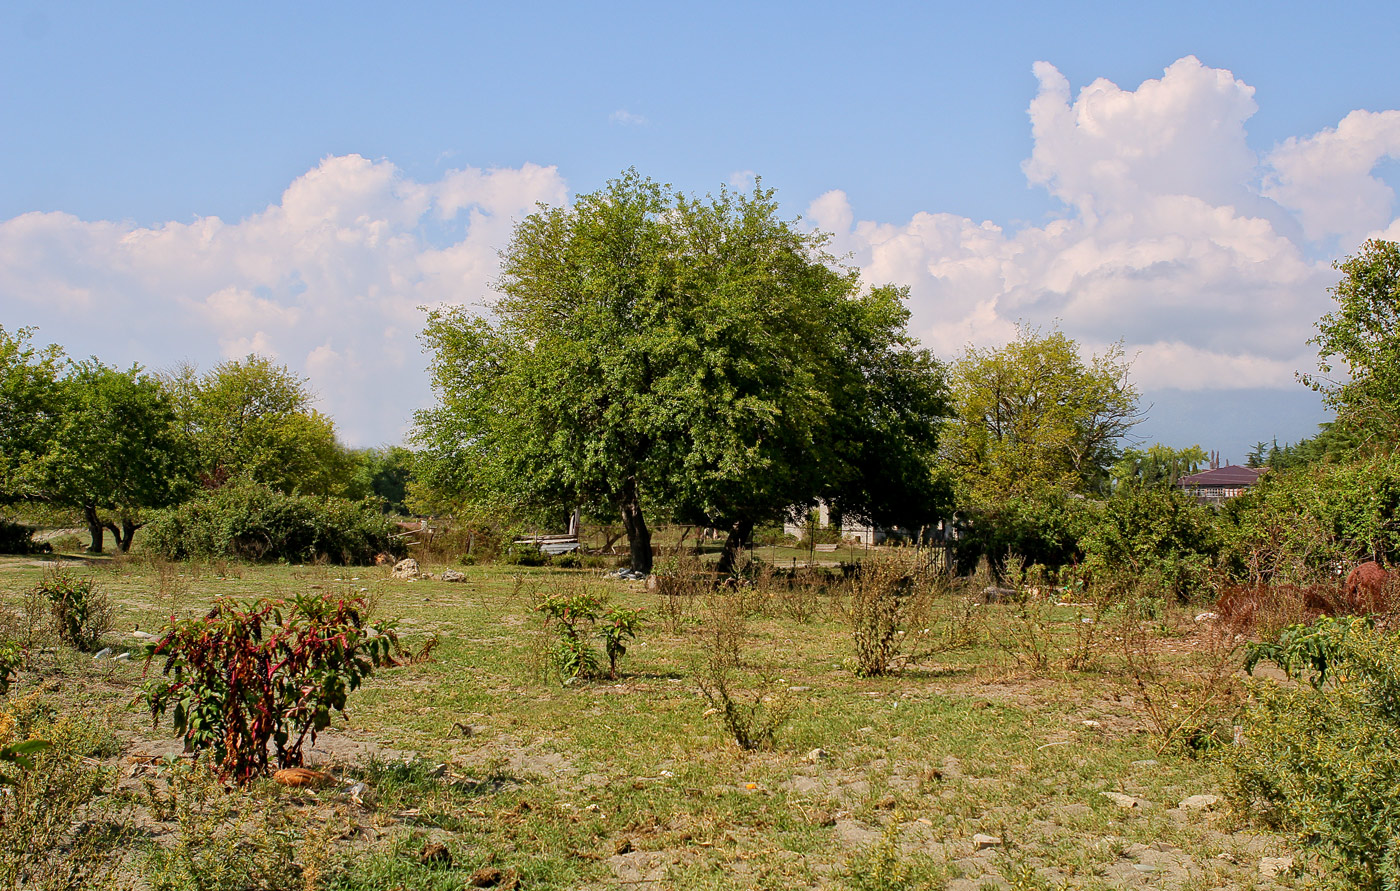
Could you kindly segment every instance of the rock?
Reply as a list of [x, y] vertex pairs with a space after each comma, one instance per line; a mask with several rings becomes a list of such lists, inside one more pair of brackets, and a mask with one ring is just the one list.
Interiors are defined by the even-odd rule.
[[819, 748], [815, 748], [808, 753], [803, 759], [805, 763], [816, 764], [826, 760], [830, 760], [831, 756], [825, 749]]
[[1219, 618], [1218, 614], [1214, 612], [1204, 612], [1195, 616], [1194, 621], [1198, 623], [1209, 621], [1214, 621]]
[[441, 573], [440, 579], [445, 582], [464, 582], [466, 579], [466, 575], [460, 571], [449, 569]]
[[103, 648], [93, 655], [93, 661], [98, 661], [110, 656], [112, 652], [112, 648]]
[[418, 856], [419, 864], [447, 867], [452, 866], [452, 855], [445, 845], [435, 842], [427, 842], [423, 847]]
[[396, 579], [411, 579], [416, 578], [419, 574], [419, 566], [416, 560], [412, 558], [408, 558], [401, 561], [395, 565], [392, 571], [392, 577]]
[[1184, 810], [1196, 810], [1205, 811], [1214, 809], [1219, 803], [1221, 799], [1218, 795], [1210, 794], [1198, 794], [1187, 797], [1179, 803], [1179, 807]]
[[1293, 856], [1267, 857], [1261, 859], [1259, 866], [1259, 874], [1261, 878], [1271, 879], [1283, 875], [1291, 874], [1294, 870], [1295, 862]]
[[330, 775], [322, 772], [299, 767], [279, 769], [273, 775], [274, 781], [282, 785], [295, 788], [312, 788], [322, 786], [332, 781]]
[[988, 586], [982, 590], [981, 595], [982, 602], [988, 604], [1013, 602], [1019, 598], [1019, 592], [1014, 589], [992, 586]]
[[1100, 794], [1120, 807], [1127, 809], [1139, 809], [1143, 804], [1142, 800], [1129, 795], [1116, 792], [1101, 792]]
[[974, 850], [980, 851], [990, 848], [1002, 846], [1002, 839], [998, 837], [990, 835], [978, 833], [973, 836]]
[[129, 661], [132, 655], [133, 654], [129, 651], [120, 654], [114, 657], [114, 661], [120, 662], [123, 661]]

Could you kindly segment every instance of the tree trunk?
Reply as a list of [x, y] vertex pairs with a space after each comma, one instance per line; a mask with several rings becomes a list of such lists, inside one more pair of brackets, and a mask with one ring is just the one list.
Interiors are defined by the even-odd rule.
[[83, 515], [91, 537], [91, 543], [88, 549], [90, 553], [99, 554], [103, 552], [105, 532], [103, 524], [98, 516], [95, 504], [85, 503], [83, 507]]
[[649, 574], [652, 569], [651, 535], [645, 523], [641, 508], [636, 478], [628, 477], [624, 483], [619, 498], [619, 507], [623, 525], [629, 541], [632, 569]]
[[118, 544], [119, 548], [122, 553], [128, 553], [136, 530], [140, 528], [142, 524], [138, 524], [134, 522], [129, 518], [123, 517], [121, 521], [121, 531], [118, 537]]
[[723, 548], [717, 568], [718, 572], [723, 575], [728, 575], [733, 573], [743, 548], [751, 538], [754, 526], [753, 522], [748, 520], [742, 520], [734, 523], [730, 529]]

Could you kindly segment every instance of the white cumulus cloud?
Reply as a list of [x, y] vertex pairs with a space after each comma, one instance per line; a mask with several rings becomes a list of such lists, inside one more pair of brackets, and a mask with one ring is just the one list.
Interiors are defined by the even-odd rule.
[[1009, 232], [996, 224], [943, 213], [919, 213], [902, 223], [855, 220], [846, 194], [835, 190], [811, 202], [807, 218], [836, 236], [837, 250], [850, 253], [871, 284], [889, 281], [911, 285], [914, 328], [925, 343], [947, 357], [966, 345], [1002, 342], [1014, 336], [1016, 323], [1057, 324], [1092, 348], [1123, 339], [1141, 386], [1189, 389], [1295, 388], [1294, 372], [1312, 367], [1316, 357], [1306, 343], [1315, 320], [1328, 309], [1327, 286], [1336, 279], [1319, 247], [1337, 238], [1348, 251], [1366, 234], [1398, 229], [1392, 192], [1372, 173], [1377, 164], [1400, 151], [1400, 112], [1352, 112], [1336, 129], [1285, 142], [1261, 160], [1248, 146], [1246, 124], [1257, 108], [1254, 90], [1231, 74], [1187, 56], [1131, 91], [1100, 78], [1073, 95], [1069, 81], [1049, 62], [1033, 66], [1040, 87], [1028, 110], [1035, 146], [1023, 168], [1030, 184], [1046, 188], [1064, 207], [1043, 224]]
[[[422, 305], [483, 302], [498, 272], [498, 251], [507, 245], [514, 223], [533, 211], [538, 203], [563, 204], [568, 189], [554, 167], [452, 170], [435, 182], [415, 182], [390, 163], [352, 155], [328, 158], [289, 185], [279, 201], [239, 222], [229, 223], [213, 216], [149, 227], [105, 221], [84, 221], [64, 213], [29, 213], [0, 223], [0, 301], [7, 326], [39, 325], [40, 333], [80, 354], [91, 352], [113, 362], [140, 361], [158, 369], [188, 358], [204, 367], [254, 352], [274, 357], [307, 377], [348, 441], [364, 444], [397, 440], [428, 395], [417, 335], [423, 324]], [[454, 236], [435, 240], [425, 233], [433, 226], [457, 226]]]

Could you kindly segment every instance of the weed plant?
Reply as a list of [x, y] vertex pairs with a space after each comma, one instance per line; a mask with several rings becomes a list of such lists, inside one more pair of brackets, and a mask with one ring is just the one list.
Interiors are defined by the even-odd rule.
[[[707, 600], [700, 641], [699, 687], [710, 708], [741, 749], [746, 751], [772, 747], [778, 730], [791, 716], [793, 708], [785, 683], [770, 666], [747, 664], [745, 658], [747, 648], [747, 622], [740, 599], [723, 589], [717, 589]], [[741, 686], [744, 673], [757, 679], [747, 691]]]
[[1296, 626], [1250, 653], [1250, 668], [1259, 660], [1273, 661], [1301, 684], [1254, 683], [1244, 715], [1243, 744], [1230, 750], [1226, 759], [1233, 770], [1227, 792], [1235, 805], [1264, 824], [1293, 832], [1301, 842], [1319, 854], [1345, 886], [1372, 891], [1400, 887], [1400, 817], [1395, 792], [1400, 785], [1400, 632], [1379, 630], [1369, 622], [1323, 619], [1311, 625]]
[[88, 722], [65, 717], [48, 701], [34, 695], [5, 704], [0, 710], [0, 748], [8, 748], [32, 739], [44, 739], [49, 746], [28, 756], [33, 766], [11, 777], [0, 792], [0, 889], [34, 889], [40, 891], [107, 886], [121, 866], [131, 834], [127, 816], [106, 797], [115, 780], [115, 770], [95, 764], [92, 759], [115, 753], [115, 741]]
[[99, 589], [91, 576], [81, 576], [64, 569], [48, 571], [34, 591], [48, 601], [58, 635], [63, 642], [83, 652], [95, 651], [101, 639], [113, 627], [113, 609], [110, 599]]

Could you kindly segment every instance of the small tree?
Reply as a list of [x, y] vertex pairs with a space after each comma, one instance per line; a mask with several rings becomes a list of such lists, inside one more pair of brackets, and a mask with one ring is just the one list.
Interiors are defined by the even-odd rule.
[[332, 710], [344, 713], [347, 698], [376, 667], [387, 664], [396, 639], [393, 623], [364, 624], [362, 599], [333, 600], [321, 595], [303, 595], [290, 602], [266, 598], [247, 604], [221, 601], [202, 619], [173, 620], [147, 653], [146, 666], [159, 657], [164, 658], [161, 677], [146, 683], [143, 695], [155, 721], [170, 710], [176, 732], [193, 752], [211, 751], [220, 774], [241, 784], [267, 771], [271, 743], [278, 769], [301, 765], [303, 741], [329, 726]]

